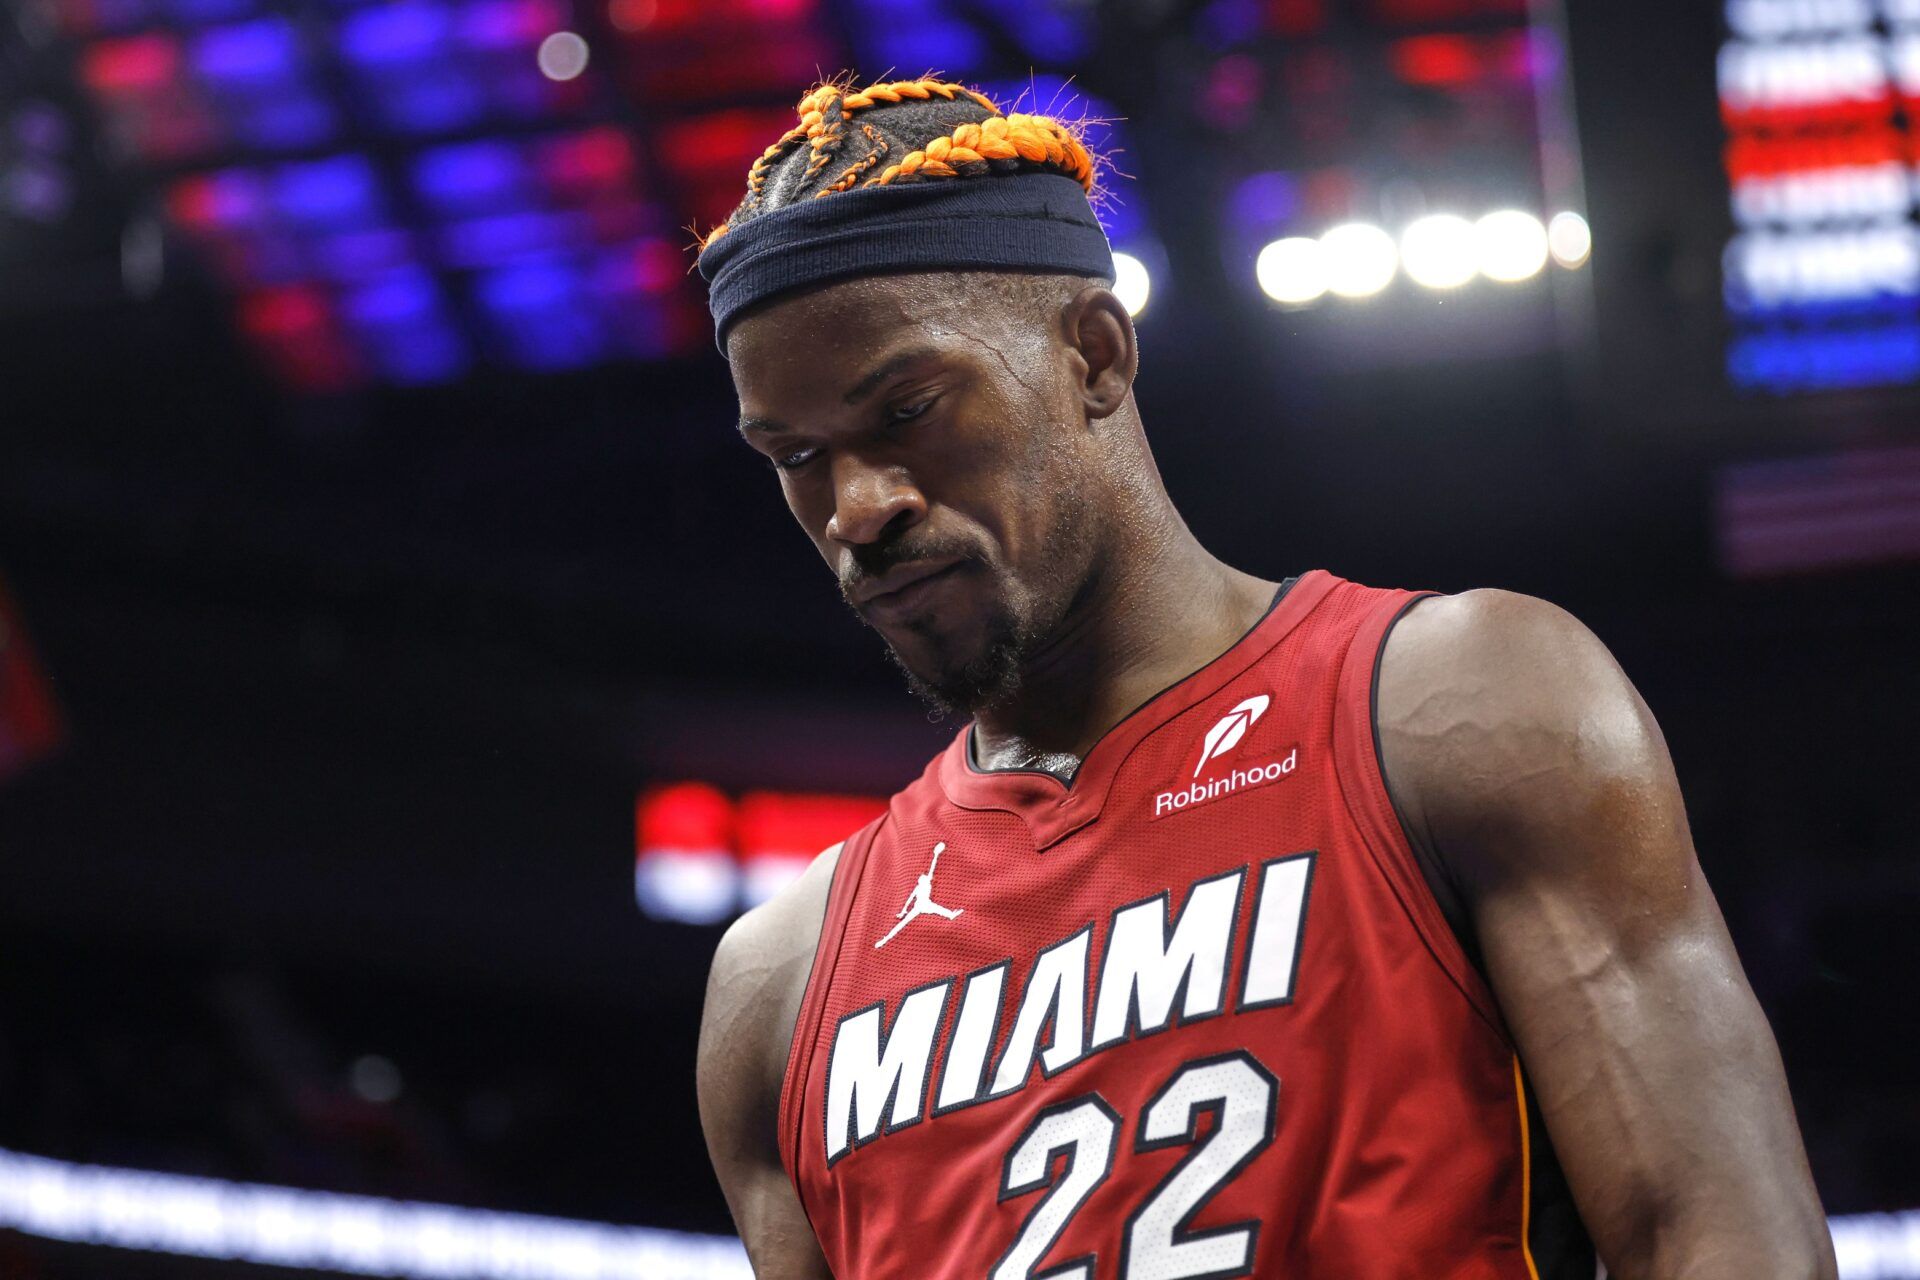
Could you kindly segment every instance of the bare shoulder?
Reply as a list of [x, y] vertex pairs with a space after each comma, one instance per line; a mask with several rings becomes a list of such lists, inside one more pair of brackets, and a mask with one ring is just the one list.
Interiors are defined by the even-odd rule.
[[1671, 809], [1682, 820], [1667, 753], [1652, 714], [1600, 640], [1571, 614], [1545, 601], [1505, 591], [1477, 590], [1422, 600], [1391, 631], [1380, 664], [1376, 711], [1382, 759], [1412, 836], [1443, 853], [1455, 870], [1471, 874], [1491, 868], [1464, 864], [1498, 858], [1504, 848], [1524, 848], [1534, 857], [1554, 829], [1633, 799], [1633, 810], [1643, 817]]

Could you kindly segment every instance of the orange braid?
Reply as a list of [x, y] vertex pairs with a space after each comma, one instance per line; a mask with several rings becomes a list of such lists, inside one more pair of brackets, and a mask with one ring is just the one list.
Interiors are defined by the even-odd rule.
[[959, 96], [971, 101], [997, 116], [1001, 110], [991, 99], [961, 85], [929, 78], [881, 83], [845, 96], [845, 106], [849, 111], [862, 109], [878, 102], [895, 104], [908, 99], [924, 101], [936, 95], [950, 101]]
[[864, 175], [882, 161], [890, 149], [890, 145], [883, 134], [863, 120], [859, 125], [872, 147], [867, 156], [844, 171], [834, 182], [823, 189], [818, 195], [824, 195], [847, 190], [857, 183]]
[[[795, 105], [799, 123], [763, 151], [750, 168], [745, 209], [759, 203], [773, 168], [804, 140], [811, 151], [802, 181], [817, 178], [844, 146], [849, 116], [870, 107], [934, 99], [970, 101], [990, 113], [985, 121], [964, 124], [869, 178], [891, 149], [882, 132], [863, 121], [854, 121], [871, 144], [870, 152], [813, 195], [815, 199], [850, 189], [940, 177], [973, 176], [1030, 165], [1070, 175], [1091, 193], [1095, 183], [1096, 163], [1071, 126], [1049, 117], [1020, 113], [1006, 114], [989, 98], [960, 84], [927, 78], [885, 82], [850, 91], [840, 82], [826, 82], [812, 89]], [[702, 249], [724, 235], [731, 224], [723, 221], [701, 240]]]
[[973, 176], [1013, 168], [1024, 162], [1060, 172], [1077, 179], [1088, 192], [1093, 190], [1096, 165], [1089, 151], [1069, 127], [1053, 118], [1018, 113], [960, 125], [948, 137], [937, 138], [861, 185], [874, 186], [927, 177]]
[[812, 155], [802, 180], [815, 178], [831, 161], [844, 141], [846, 117], [876, 104], [892, 104], [912, 100], [924, 101], [936, 96], [951, 101], [957, 98], [969, 99], [997, 116], [1000, 109], [989, 99], [961, 85], [925, 78], [913, 80], [886, 82], [848, 93], [835, 83], [822, 84], [803, 98], [797, 108], [801, 120], [795, 131], [809, 139]]

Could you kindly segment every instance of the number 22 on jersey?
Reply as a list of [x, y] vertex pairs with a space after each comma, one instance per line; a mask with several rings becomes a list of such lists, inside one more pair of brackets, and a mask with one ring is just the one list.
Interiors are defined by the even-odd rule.
[[[1238, 1051], [1185, 1064], [1157, 1090], [1140, 1114], [1133, 1149], [1140, 1152], [1187, 1144], [1193, 1149], [1125, 1220], [1118, 1237], [1120, 1280], [1183, 1280], [1243, 1274], [1251, 1267], [1261, 1223], [1249, 1220], [1197, 1233], [1186, 1228], [1207, 1202], [1273, 1140], [1279, 1082], [1248, 1052]], [[1040, 1273], [1036, 1269], [1081, 1205], [1111, 1174], [1126, 1122], [1095, 1092], [1042, 1110], [1005, 1157], [999, 1196], [1003, 1202], [1044, 1190], [989, 1280], [1092, 1280], [1095, 1258], [1088, 1254]], [[1056, 1179], [1051, 1169], [1062, 1152], [1067, 1159]], [[1213, 1126], [1203, 1137], [1200, 1119], [1211, 1113]]]

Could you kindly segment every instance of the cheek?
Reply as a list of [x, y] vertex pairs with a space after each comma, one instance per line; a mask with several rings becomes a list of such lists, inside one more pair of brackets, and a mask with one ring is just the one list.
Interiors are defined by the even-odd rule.
[[804, 475], [781, 472], [779, 478], [783, 495], [795, 520], [830, 564], [835, 563], [835, 555], [826, 537], [826, 526], [832, 515], [831, 496], [827, 486]]

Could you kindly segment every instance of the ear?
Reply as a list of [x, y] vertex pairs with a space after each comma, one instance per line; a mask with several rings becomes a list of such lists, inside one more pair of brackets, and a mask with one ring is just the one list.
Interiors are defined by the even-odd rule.
[[1090, 284], [1072, 299], [1063, 314], [1066, 341], [1078, 358], [1076, 365], [1081, 399], [1090, 420], [1104, 419], [1119, 410], [1126, 402], [1138, 370], [1137, 335], [1124, 305], [1107, 286]]

